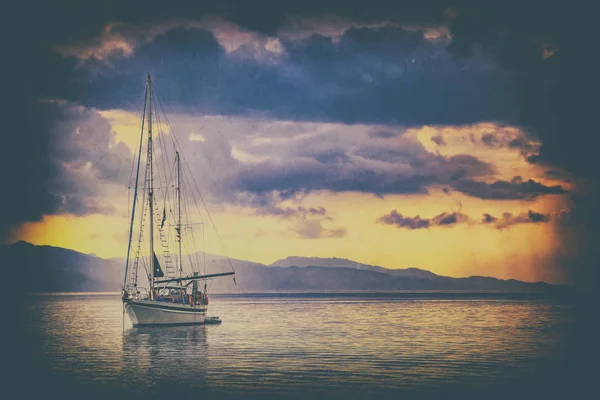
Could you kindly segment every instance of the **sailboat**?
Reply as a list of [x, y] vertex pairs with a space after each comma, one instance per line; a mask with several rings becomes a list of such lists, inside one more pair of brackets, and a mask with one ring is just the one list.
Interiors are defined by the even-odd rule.
[[[212, 219], [173, 131], [159, 96], [155, 94], [155, 89], [149, 73], [146, 82], [144, 105], [141, 118], [141, 128], [138, 151], [132, 170], [135, 174], [125, 271], [122, 289], [122, 299], [124, 308], [133, 326], [164, 325], [190, 325], [208, 322], [206, 315], [208, 306], [208, 283], [217, 278], [235, 275], [231, 262], [227, 256], [231, 271], [206, 274], [206, 252], [192, 252], [198, 242], [194, 236], [194, 227], [202, 226], [202, 242], [204, 242], [204, 219], [195, 197], [199, 196], [205, 209], [205, 213], [212, 225]], [[139, 284], [140, 272], [145, 272], [148, 285]], [[187, 262], [184, 272], [182, 246], [186, 248]], [[184, 221], [194, 216], [200, 218], [199, 222]], [[143, 157], [145, 162], [145, 172], [140, 175]], [[171, 152], [166, 144], [169, 137], [172, 143]], [[192, 199], [197, 211], [189, 206]], [[159, 127], [153, 134], [153, 123]], [[176, 254], [170, 250], [173, 246], [177, 248]], [[188, 169], [182, 169], [182, 157], [185, 165]], [[147, 149], [146, 154], [141, 153], [143, 148]], [[144, 133], [147, 126], [147, 137]]]

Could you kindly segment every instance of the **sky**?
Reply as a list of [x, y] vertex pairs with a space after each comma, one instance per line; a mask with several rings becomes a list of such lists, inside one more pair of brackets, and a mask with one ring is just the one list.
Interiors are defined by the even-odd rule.
[[[132, 161], [137, 145], [147, 72], [151, 74], [172, 125], [230, 257], [268, 264], [286, 256], [339, 257], [390, 268], [418, 267], [451, 277], [478, 275], [594, 287], [597, 278], [598, 174], [594, 164], [598, 140], [592, 103], [594, 62], [587, 12], [568, 3], [435, 1], [407, 2], [261, 1], [253, 2], [85, 2], [21, 3], [13, 8], [12, 38], [7, 48], [15, 61], [6, 90], [14, 110], [6, 117], [1, 171], [10, 190], [3, 208], [1, 235], [6, 244], [18, 240], [63, 247], [108, 258], [126, 256]], [[208, 242], [207, 251], [223, 253], [217, 242]]]

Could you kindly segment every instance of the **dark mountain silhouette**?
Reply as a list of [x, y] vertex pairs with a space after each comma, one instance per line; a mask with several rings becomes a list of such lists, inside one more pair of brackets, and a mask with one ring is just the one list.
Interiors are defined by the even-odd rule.
[[342, 267], [362, 270], [366, 270], [385, 273], [396, 276], [405, 276], [432, 279], [440, 276], [428, 271], [416, 268], [396, 269], [390, 269], [378, 266], [369, 265], [346, 259], [340, 258], [329, 258], [307, 257], [290, 256], [284, 259], [278, 260], [271, 264], [271, 266], [284, 267], [296, 266], [299, 267], [318, 266], [325, 267]]
[[30, 292], [62, 292], [85, 291], [119, 291], [122, 283], [123, 275], [123, 268], [122, 264], [112, 260], [107, 260], [97, 257], [62, 248], [49, 246], [37, 246], [23, 241], [19, 241], [3, 249], [4, 254], [2, 264], [4, 276], [16, 275], [22, 283], [22, 290]]
[[[236, 275], [237, 287], [230, 278], [215, 279], [209, 283], [211, 292], [317, 291], [384, 291], [417, 290], [524, 292], [542, 292], [560, 290], [560, 286], [543, 283], [535, 283], [476, 276], [465, 278], [454, 278], [437, 275], [425, 270], [414, 268], [392, 270], [337, 258], [321, 258], [289, 257], [268, 266], [243, 260], [231, 259]], [[24, 291], [31, 292], [118, 291], [122, 284], [125, 261], [117, 259], [108, 260], [66, 249], [49, 246], [37, 246], [21, 241], [2, 248], [4, 276], [18, 275]], [[231, 269], [226, 257], [199, 253], [200, 259], [205, 260], [207, 273], [227, 271]]]

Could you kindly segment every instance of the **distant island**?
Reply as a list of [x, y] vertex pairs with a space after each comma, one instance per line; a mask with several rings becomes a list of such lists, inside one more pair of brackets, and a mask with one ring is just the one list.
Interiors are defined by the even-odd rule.
[[[236, 275], [237, 286], [229, 279], [214, 280], [211, 284], [211, 293], [273, 292], [301, 291], [306, 292], [357, 291], [488, 291], [518, 293], [547, 292], [561, 290], [565, 287], [541, 282], [531, 283], [511, 279], [506, 280], [489, 277], [474, 276], [465, 278], [455, 278], [438, 275], [418, 268], [390, 269], [338, 258], [287, 257], [268, 265], [241, 260], [231, 259]], [[22, 241], [1, 248], [4, 272], [17, 273], [21, 282], [26, 282], [24, 289], [28, 292], [43, 292], [120, 291], [123, 280], [124, 260], [116, 259], [105, 259], [63, 248], [48, 246], [38, 246]], [[219, 272], [230, 270], [227, 258], [206, 253], [206, 273]]]

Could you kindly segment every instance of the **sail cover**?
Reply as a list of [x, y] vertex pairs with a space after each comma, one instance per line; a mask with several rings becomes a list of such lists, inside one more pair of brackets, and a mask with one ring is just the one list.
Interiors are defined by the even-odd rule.
[[160, 264], [157, 258], [155, 253], [153, 253], [154, 259], [154, 276], [155, 278], [160, 277], [164, 277], [164, 273], [161, 268]]

